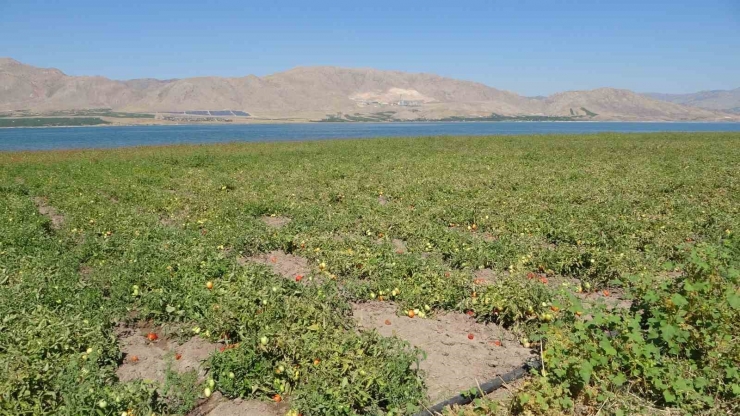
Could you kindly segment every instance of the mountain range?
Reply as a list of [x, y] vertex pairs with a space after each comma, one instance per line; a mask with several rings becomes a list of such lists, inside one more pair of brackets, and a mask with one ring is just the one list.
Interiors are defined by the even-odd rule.
[[558, 117], [588, 120], [673, 120], [740, 121], [740, 115], [724, 112], [722, 105], [693, 107], [694, 101], [683, 101], [672, 96], [644, 95], [621, 89], [606, 88], [584, 91], [569, 91], [545, 97], [526, 97], [479, 83], [448, 78], [431, 74], [367, 69], [353, 69], [323, 66], [295, 68], [287, 71], [261, 77], [251, 75], [233, 78], [209, 77], [163, 80], [151, 79], [113, 80], [100, 76], [70, 76], [57, 69], [40, 68], [24, 64], [9, 58], [0, 58], [0, 110], [31, 110], [37, 112], [106, 108], [123, 112], [165, 113], [204, 110], [242, 110], [255, 117], [278, 119], [317, 120], [328, 116], [390, 114], [397, 120], [484, 117], [494, 114], [512, 117], [531, 116]]
[[717, 110], [740, 114], [740, 87], [732, 90], [715, 90], [686, 94], [670, 94], [652, 93], [644, 94], [648, 97], [677, 104], [702, 108], [712, 110]]

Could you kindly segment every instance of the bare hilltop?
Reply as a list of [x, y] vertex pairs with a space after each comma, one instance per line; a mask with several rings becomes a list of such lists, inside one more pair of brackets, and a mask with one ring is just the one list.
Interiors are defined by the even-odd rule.
[[589, 120], [670, 120], [735, 121], [740, 119], [738, 115], [716, 109], [705, 109], [663, 101], [627, 90], [608, 88], [583, 91], [569, 91], [545, 97], [526, 97], [479, 83], [459, 80], [424, 73], [342, 68], [325, 66], [301, 67], [262, 77], [251, 75], [236, 78], [206, 77], [167, 80], [139, 79], [124, 81], [113, 80], [100, 76], [70, 76], [57, 69], [30, 66], [8, 58], [0, 58], [0, 111], [27, 110], [41, 112], [107, 108], [115, 111], [164, 114], [182, 112], [225, 110], [238, 110], [263, 119], [308, 120], [333, 119], [345, 121], [441, 119], [507, 117], [517, 118], [538, 117]]
[[712, 110], [716, 110], [740, 114], [740, 87], [732, 90], [714, 90], [685, 94], [672, 94], [650, 93], [644, 95], [651, 98], [683, 105], [702, 108]]

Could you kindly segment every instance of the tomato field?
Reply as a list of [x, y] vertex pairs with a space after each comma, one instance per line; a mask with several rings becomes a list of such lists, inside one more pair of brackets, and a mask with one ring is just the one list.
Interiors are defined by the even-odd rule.
[[[543, 363], [501, 401], [483, 397], [449, 414], [738, 414], [740, 406], [740, 133], [658, 133], [504, 137], [437, 137], [252, 144], [234, 144], [0, 154], [0, 414], [125, 415], [206, 414], [218, 395], [223, 407], [249, 403], [275, 413], [296, 415], [413, 414], [440, 400], [428, 391], [460, 387], [429, 376], [445, 364], [425, 370], [426, 347], [444, 322], [460, 327], [437, 358], [472, 345], [485, 345], [484, 358], [505, 349], [518, 359], [526, 355]], [[405, 340], [401, 331], [417, 327], [430, 330], [426, 344]], [[373, 329], [354, 319], [363, 306], [390, 308], [394, 317], [377, 308], [365, 314]]]

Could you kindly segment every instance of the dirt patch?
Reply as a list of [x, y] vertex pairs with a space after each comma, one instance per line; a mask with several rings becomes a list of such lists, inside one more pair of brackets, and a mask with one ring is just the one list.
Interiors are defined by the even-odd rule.
[[577, 293], [576, 296], [586, 305], [592, 305], [596, 303], [602, 299], [608, 309], [630, 309], [632, 305], [632, 300], [628, 299], [621, 289], [606, 289], [597, 292], [587, 293]]
[[405, 241], [404, 241], [400, 239], [393, 239], [392, 242], [393, 247], [396, 253], [400, 254], [404, 254], [408, 252]]
[[166, 227], [170, 227], [174, 228], [178, 227], [185, 222], [188, 218], [190, 214], [190, 208], [187, 204], [185, 207], [177, 211], [168, 214], [164, 213], [160, 216], [159, 223]]
[[[366, 329], [377, 329], [382, 336], [397, 336], [424, 350], [427, 354], [427, 358], [421, 362], [420, 368], [426, 372], [429, 399], [433, 402], [439, 401], [510, 371], [522, 365], [532, 354], [530, 350], [523, 347], [513, 334], [498, 326], [479, 324], [465, 314], [453, 313], [444, 314], [432, 319], [411, 318], [396, 315], [396, 306], [391, 303], [371, 302], [353, 305], [353, 314], [360, 327]], [[469, 339], [471, 333], [474, 339]]]
[[292, 219], [287, 217], [281, 216], [264, 216], [260, 218], [264, 223], [270, 227], [278, 229], [283, 227], [292, 221]]
[[242, 401], [237, 399], [233, 401], [222, 401], [207, 415], [212, 416], [284, 416], [289, 409], [287, 405], [281, 402], [280, 404], [263, 402], [256, 400], [252, 400]]
[[169, 217], [160, 217], [159, 223], [164, 226], [167, 227], [177, 227], [177, 223], [173, 218]]
[[490, 233], [483, 233], [481, 236], [484, 241], [487, 242], [494, 242], [498, 240], [498, 236], [496, 236]]
[[302, 276], [307, 279], [301, 280], [301, 283], [308, 283], [311, 270], [307, 259], [277, 250], [269, 253], [259, 255], [247, 258], [241, 257], [238, 260], [239, 264], [243, 265], [250, 261], [253, 262], [266, 265], [271, 267], [273, 272], [291, 280], [296, 280], [297, 276]]
[[37, 208], [38, 212], [42, 215], [47, 216], [51, 221], [51, 227], [56, 230], [60, 229], [65, 221], [65, 217], [61, 214], [52, 206], [48, 205], [47, 199], [42, 197], [35, 197], [34, 202]]
[[270, 403], [257, 400], [249, 400], [245, 401], [241, 399], [229, 400], [225, 398], [218, 392], [214, 392], [210, 399], [202, 403], [197, 407], [189, 412], [187, 416], [278, 416], [282, 416], [289, 410], [289, 406], [286, 402], [276, 403]]
[[474, 280], [476, 284], [483, 285], [489, 285], [494, 283], [496, 279], [496, 272], [489, 268], [485, 268], [483, 269], [479, 269], [474, 272]]
[[387, 205], [389, 201], [388, 200], [384, 195], [380, 195], [378, 198], [378, 203], [383, 206]]
[[[182, 373], [192, 370], [196, 370], [202, 379], [205, 375], [205, 370], [202, 366], [202, 362], [207, 359], [210, 354], [219, 348], [220, 344], [208, 342], [199, 337], [194, 337], [180, 345], [175, 341], [164, 338], [163, 333], [155, 328], [145, 329], [121, 328], [117, 331], [119, 346], [124, 356], [123, 364], [117, 370], [118, 377], [122, 382], [138, 379], [154, 380], [164, 382], [168, 362], [172, 362], [172, 370]], [[146, 337], [150, 332], [158, 335], [159, 339], [151, 341]]]
[[[391, 239], [391, 244], [395, 253], [404, 254], [408, 252], [407, 246], [405, 241], [400, 239]], [[386, 240], [382, 237], [375, 240], [376, 245], [382, 245], [386, 243]]]
[[80, 265], [78, 271], [80, 275], [84, 278], [85, 278], [92, 274], [94, 270], [91, 266], [85, 264], [81, 264], [83, 265]]

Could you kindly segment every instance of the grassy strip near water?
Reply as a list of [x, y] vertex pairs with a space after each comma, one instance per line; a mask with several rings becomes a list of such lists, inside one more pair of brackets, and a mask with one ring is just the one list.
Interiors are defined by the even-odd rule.
[[[516, 414], [621, 414], [658, 412], [669, 407], [683, 413], [730, 414], [740, 409], [738, 260], [740, 255], [740, 133], [670, 134], [407, 138], [293, 143], [234, 144], [0, 154], [0, 412], [8, 414], [184, 414], [206, 387], [194, 378], [170, 376], [169, 389], [147, 381], [119, 382], [114, 371], [123, 362], [115, 331], [123, 323], [176, 324], [184, 328], [183, 337], [196, 336], [235, 347], [214, 353], [209, 362], [213, 388], [229, 396], [272, 400], [278, 395], [289, 397], [292, 410], [305, 414], [409, 414], [424, 400], [424, 377], [413, 364], [422, 353], [399, 340], [356, 330], [347, 302], [376, 301], [382, 292], [402, 310], [465, 311], [479, 320], [505, 325], [545, 358], [545, 371], [535, 374], [509, 404], [479, 403], [461, 412]], [[275, 276], [268, 267], [241, 261], [250, 256], [278, 249], [306, 258], [321, 283], [307, 285]], [[280, 229], [268, 226], [261, 217], [273, 215], [293, 219]], [[482, 286], [472, 274], [489, 268], [498, 278]], [[630, 306], [616, 309], [607, 303], [615, 292]], [[390, 240], [403, 240], [409, 252], [399, 253]], [[583, 302], [585, 293], [597, 300]]]
[[111, 124], [97, 117], [42, 117], [40, 118], [0, 118], [0, 127], [51, 127], [74, 126], [86, 126]]

